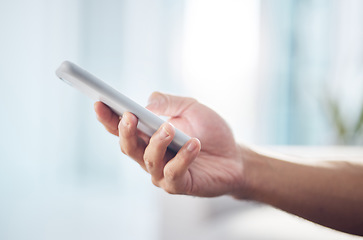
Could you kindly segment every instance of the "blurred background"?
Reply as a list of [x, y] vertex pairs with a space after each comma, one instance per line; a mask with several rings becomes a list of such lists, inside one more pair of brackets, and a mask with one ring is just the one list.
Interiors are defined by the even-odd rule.
[[[204, 199], [168, 195], [151, 184], [150, 178], [138, 165], [120, 153], [117, 138], [107, 133], [97, 121], [93, 109], [93, 102], [56, 78], [54, 71], [63, 60], [73, 61], [106, 81], [144, 106], [153, 90], [193, 97], [214, 109], [228, 121], [238, 140], [257, 145], [358, 145], [362, 143], [363, 101], [363, 1], [354, 0], [144, 0], [14, 0], [0, 2], [0, 113], [0, 239], [16, 240], [21, 239], [222, 239], [281, 239], [303, 239], [352, 239], [348, 236], [305, 222], [298, 223], [289, 216], [282, 215], [269, 221], [265, 217], [275, 210], [253, 203], [247, 203], [226, 198]], [[252, 214], [255, 207], [260, 209], [259, 214]]]

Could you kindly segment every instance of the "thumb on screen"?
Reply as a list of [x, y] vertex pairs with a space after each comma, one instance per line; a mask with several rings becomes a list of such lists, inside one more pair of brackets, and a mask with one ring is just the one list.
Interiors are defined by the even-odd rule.
[[173, 117], [177, 117], [181, 115], [190, 105], [196, 102], [194, 99], [185, 97], [175, 96], [158, 92], [153, 92], [149, 98], [148, 104], [146, 108], [158, 115]]

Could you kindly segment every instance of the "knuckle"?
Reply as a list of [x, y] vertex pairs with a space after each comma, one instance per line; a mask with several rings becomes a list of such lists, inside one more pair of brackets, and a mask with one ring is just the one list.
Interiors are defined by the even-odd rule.
[[150, 161], [149, 159], [144, 157], [144, 161], [145, 165], [148, 170], [152, 169], [154, 166], [154, 162]]

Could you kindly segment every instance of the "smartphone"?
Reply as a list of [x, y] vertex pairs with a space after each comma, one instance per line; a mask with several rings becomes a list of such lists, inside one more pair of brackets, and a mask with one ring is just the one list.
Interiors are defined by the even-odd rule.
[[[84, 93], [94, 100], [103, 102], [113, 110], [117, 114], [121, 117], [124, 112], [131, 112], [139, 119], [137, 128], [146, 134], [151, 137], [160, 127], [165, 121], [147, 109], [138, 104], [132, 100], [93, 75], [73, 63], [65, 60], [56, 71], [56, 74], [60, 79]], [[171, 143], [168, 148], [177, 153], [183, 145], [190, 139], [190, 137], [176, 128], [175, 135]]]

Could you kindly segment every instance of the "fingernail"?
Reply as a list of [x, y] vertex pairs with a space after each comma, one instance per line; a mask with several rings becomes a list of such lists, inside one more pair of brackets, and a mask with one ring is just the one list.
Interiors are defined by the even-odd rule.
[[197, 146], [197, 144], [193, 141], [191, 141], [187, 147], [187, 150], [191, 152], [195, 150]]
[[160, 137], [161, 139], [165, 139], [166, 138], [170, 135], [165, 126], [163, 127], [162, 128], [160, 132]]

